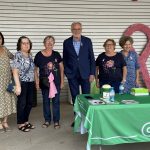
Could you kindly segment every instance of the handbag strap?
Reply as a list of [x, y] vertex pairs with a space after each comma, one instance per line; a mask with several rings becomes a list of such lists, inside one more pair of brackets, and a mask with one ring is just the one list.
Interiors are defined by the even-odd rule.
[[25, 71], [22, 77], [22, 78], [27, 74], [30, 69], [31, 65], [31, 58], [29, 56], [29, 66]]

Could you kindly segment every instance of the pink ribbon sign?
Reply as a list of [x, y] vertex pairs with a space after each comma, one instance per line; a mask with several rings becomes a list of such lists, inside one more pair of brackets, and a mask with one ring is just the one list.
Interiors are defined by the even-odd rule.
[[49, 76], [48, 77], [50, 85], [49, 92], [49, 98], [54, 98], [55, 96], [56, 93], [57, 95], [57, 91], [54, 81], [54, 76], [52, 72], [51, 72]]
[[140, 31], [144, 33], [147, 37], [147, 42], [144, 49], [143, 48], [142, 52], [139, 57], [139, 61], [138, 59], [140, 66], [140, 70], [142, 74], [143, 79], [146, 85], [146, 86], [149, 90], [150, 92], [150, 77], [147, 66], [146, 65], [146, 61], [147, 61], [150, 54], [150, 28], [147, 26], [143, 24], [134, 24], [130, 26], [129, 26], [124, 33], [124, 35], [129, 36], [130, 36], [136, 31]]

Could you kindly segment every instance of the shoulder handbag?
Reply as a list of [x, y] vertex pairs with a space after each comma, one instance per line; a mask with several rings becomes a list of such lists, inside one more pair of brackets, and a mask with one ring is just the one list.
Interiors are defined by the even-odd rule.
[[48, 77], [40, 77], [39, 84], [40, 88], [42, 89], [49, 88], [49, 81]]
[[[13, 78], [12, 76], [12, 78], [6, 89], [7, 91], [11, 93], [15, 93], [15, 82]], [[30, 58], [30, 62], [29, 66], [24, 73], [22, 77], [26, 75], [24, 74], [27, 74], [30, 68], [31, 64], [31, 60]]]

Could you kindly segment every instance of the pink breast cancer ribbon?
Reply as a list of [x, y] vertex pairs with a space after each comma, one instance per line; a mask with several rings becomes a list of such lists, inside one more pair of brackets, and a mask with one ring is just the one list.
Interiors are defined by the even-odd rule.
[[54, 98], [55, 96], [56, 93], [57, 95], [57, 91], [54, 81], [54, 76], [52, 72], [51, 72], [49, 76], [48, 77], [50, 85], [49, 92], [49, 98]]

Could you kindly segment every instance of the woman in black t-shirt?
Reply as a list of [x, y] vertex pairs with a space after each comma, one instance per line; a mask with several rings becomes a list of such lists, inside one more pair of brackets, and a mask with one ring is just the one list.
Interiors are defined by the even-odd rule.
[[126, 78], [126, 74], [127, 70], [126, 68], [126, 64], [123, 57], [120, 53], [115, 52], [115, 46], [116, 44], [114, 40], [112, 39], [107, 39], [104, 44], [103, 47], [105, 48], [105, 52], [101, 53], [96, 60], [96, 83], [98, 87], [100, 87], [105, 84], [108, 84], [114, 87], [115, 92], [118, 93], [119, 91], [119, 86], [121, 82], [125, 82]]
[[[55, 40], [53, 36], [46, 36], [43, 42], [45, 47], [46, 48], [36, 54], [34, 61], [35, 65], [35, 77], [36, 85], [37, 89], [41, 88], [43, 99], [43, 112], [45, 121], [43, 125], [42, 126], [43, 128], [47, 128], [50, 125], [51, 121], [50, 99], [51, 98], [52, 100], [52, 106], [54, 127], [55, 129], [60, 128], [59, 119], [60, 121], [60, 90], [64, 85], [64, 69], [61, 56], [60, 56], [59, 52], [53, 50], [53, 45], [54, 47]], [[47, 84], [51, 87], [46, 87], [43, 82], [47, 82]], [[53, 86], [49, 85], [51, 84], [50, 80], [53, 80]], [[38, 73], [38, 68], [39, 70], [39, 76]], [[43, 79], [48, 79], [44, 81]], [[53, 95], [53, 96], [50, 94], [51, 92]], [[54, 92], [55, 90], [55, 94]]]

